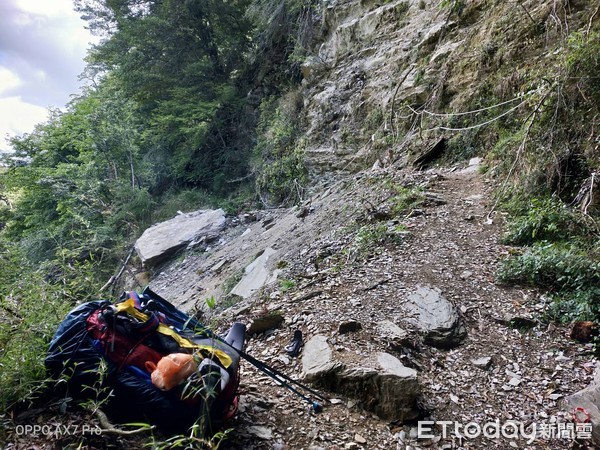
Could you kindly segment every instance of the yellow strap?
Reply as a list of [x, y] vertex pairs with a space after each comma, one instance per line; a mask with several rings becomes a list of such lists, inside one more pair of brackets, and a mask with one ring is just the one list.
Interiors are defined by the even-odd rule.
[[[232, 364], [232, 359], [228, 354], [221, 350], [209, 345], [196, 344], [184, 337], [180, 335], [175, 331], [164, 324], [159, 323], [157, 330], [160, 333], [171, 337], [177, 342], [180, 347], [198, 350], [201, 353], [208, 352], [211, 356], [214, 355], [226, 369]], [[135, 318], [144, 322], [149, 319], [149, 316], [135, 308], [133, 299], [129, 299], [115, 305], [117, 312], [125, 312]]]

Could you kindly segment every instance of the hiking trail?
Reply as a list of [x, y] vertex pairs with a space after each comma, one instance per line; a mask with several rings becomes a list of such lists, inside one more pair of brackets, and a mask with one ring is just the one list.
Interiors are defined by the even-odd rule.
[[[421, 390], [419, 405], [422, 420], [486, 423], [495, 421], [552, 424], [568, 413], [561, 410], [560, 399], [586, 386], [592, 377], [594, 365], [590, 347], [569, 342], [566, 328], [537, 321], [547, 306], [548, 299], [533, 289], [498, 286], [493, 280], [500, 261], [510, 250], [500, 243], [500, 216], [491, 223], [486, 220], [492, 206], [491, 183], [473, 167], [463, 169], [434, 169], [404, 174], [403, 178], [424, 187], [428, 201], [403, 221], [410, 234], [400, 245], [385, 246], [362, 262], [327, 268], [327, 257], [315, 268], [315, 256], [335, 254], [331, 249], [343, 247], [343, 230], [322, 228], [323, 219], [317, 205], [315, 222], [320, 224], [319, 235], [303, 234], [306, 240], [298, 261], [290, 261], [290, 271], [300, 280], [295, 288], [285, 292], [272, 286], [251, 306], [225, 311], [225, 317], [245, 321], [277, 310], [283, 315], [284, 324], [248, 340], [248, 352], [296, 379], [302, 371], [301, 357], [289, 358], [284, 351], [296, 328], [302, 331], [307, 342], [314, 335], [326, 335], [336, 355], [359, 365], [370, 354], [378, 351], [392, 354], [406, 366], [416, 370]], [[416, 422], [390, 423], [363, 409], [360, 401], [342, 393], [322, 392], [336, 401], [319, 414], [310, 413], [308, 405], [248, 365], [242, 365], [240, 410], [232, 426], [232, 438], [225, 448], [265, 449], [368, 449], [442, 448], [453, 443], [452, 433], [443, 438], [437, 428], [434, 439], [416, 439]], [[376, 325], [385, 319], [400, 324], [404, 318], [401, 304], [416, 286], [426, 286], [439, 292], [454, 305], [467, 334], [459, 345], [449, 350], [439, 349], [414, 339], [410, 347], [393, 346]], [[479, 437], [463, 440], [460, 448], [565, 448], [566, 441], [557, 439], [537, 440], [531, 444], [519, 439], [489, 439]], [[345, 187], [354, 195], [369, 187], [361, 174]], [[357, 331], [340, 333], [340, 324], [358, 322]], [[324, 216], [335, 216], [335, 205]]]

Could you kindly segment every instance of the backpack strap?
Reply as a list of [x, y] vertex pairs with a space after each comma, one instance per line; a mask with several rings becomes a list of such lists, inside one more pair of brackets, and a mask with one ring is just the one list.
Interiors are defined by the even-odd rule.
[[[205, 357], [216, 357], [223, 367], [229, 368], [233, 362], [230, 356], [225, 352], [213, 346], [204, 344], [197, 344], [182, 336], [175, 331], [164, 324], [159, 322], [155, 315], [153, 316], [156, 320], [156, 331], [164, 335], [166, 335], [174, 339], [180, 347], [197, 351]], [[136, 308], [134, 299], [130, 297], [129, 299], [115, 305], [116, 312], [124, 312], [145, 324], [151, 322], [153, 318]]]

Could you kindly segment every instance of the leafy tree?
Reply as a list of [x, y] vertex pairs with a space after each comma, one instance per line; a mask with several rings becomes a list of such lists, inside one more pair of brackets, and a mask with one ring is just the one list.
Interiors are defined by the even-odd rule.
[[[214, 183], [220, 174], [233, 179], [244, 172], [244, 158], [221, 157], [241, 150], [230, 145], [228, 122], [243, 108], [241, 84], [238, 73], [250, 43], [249, 36], [250, 24], [244, 17], [246, 1], [200, 0], [185, 0], [139, 1], [79, 0], [76, 7], [89, 22], [91, 29], [106, 38], [90, 53], [89, 64], [99, 73], [110, 73], [122, 90], [124, 95], [134, 101], [134, 111], [143, 126], [142, 148], [167, 168], [158, 181], [162, 189], [166, 181], [176, 184], [190, 184], [213, 189], [222, 186]], [[235, 103], [239, 107], [230, 109]]]

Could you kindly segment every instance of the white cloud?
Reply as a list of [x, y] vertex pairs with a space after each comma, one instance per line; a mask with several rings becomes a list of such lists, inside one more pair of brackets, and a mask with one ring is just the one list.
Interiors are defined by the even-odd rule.
[[21, 85], [23, 83], [16, 74], [10, 70], [6, 68], [0, 66], [0, 96], [6, 92], [11, 90]]
[[78, 76], [86, 66], [83, 60], [90, 42], [95, 40], [85, 28], [85, 23], [73, 9], [72, 0], [0, 0], [0, 150], [7, 147], [2, 140], [6, 133], [13, 135], [32, 131], [35, 125], [46, 120], [48, 106], [61, 108], [70, 100], [70, 96], [78, 93], [81, 84], [78, 80]]
[[20, 10], [27, 13], [49, 17], [56, 17], [73, 16], [74, 18], [78, 18], [77, 14], [73, 9], [73, 4], [71, 0], [16, 0], [15, 3]]
[[34, 125], [45, 121], [48, 117], [48, 112], [46, 108], [35, 105], [25, 102], [18, 96], [8, 97], [0, 98], [0, 138], [0, 151], [8, 149], [8, 145], [3, 142], [4, 138], [8, 135], [13, 136], [33, 131]]

